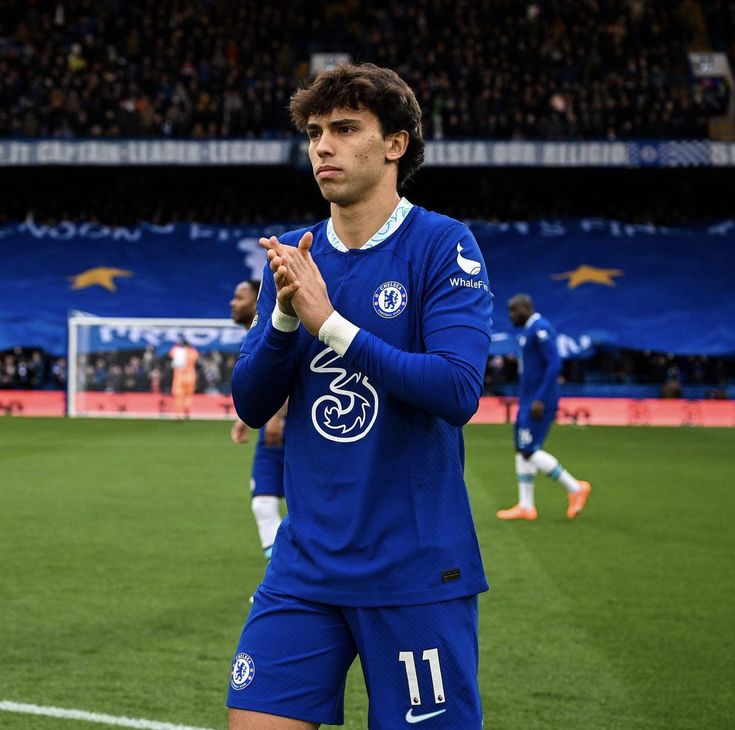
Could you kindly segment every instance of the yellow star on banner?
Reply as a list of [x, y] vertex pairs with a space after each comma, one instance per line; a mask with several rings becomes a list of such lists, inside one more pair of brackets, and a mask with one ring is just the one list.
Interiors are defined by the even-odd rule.
[[118, 290], [114, 278], [117, 277], [129, 277], [134, 275], [132, 271], [125, 270], [111, 267], [95, 267], [80, 273], [73, 276], [67, 277], [72, 283], [70, 287], [72, 290], [76, 290], [98, 285], [103, 287], [109, 291], [114, 292]]
[[610, 286], [615, 286], [616, 282], [612, 277], [624, 275], [624, 271], [619, 269], [607, 268], [598, 268], [584, 264], [582, 264], [574, 270], [553, 275], [551, 279], [558, 280], [568, 279], [568, 283], [567, 288], [575, 288], [585, 283], [592, 283]]

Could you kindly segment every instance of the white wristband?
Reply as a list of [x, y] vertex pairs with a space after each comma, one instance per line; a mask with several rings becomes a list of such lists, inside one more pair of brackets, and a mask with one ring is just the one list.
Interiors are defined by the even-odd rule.
[[298, 318], [287, 314], [281, 311], [277, 303], [275, 304], [271, 319], [274, 329], [284, 332], [293, 332], [297, 330], [300, 323]]
[[358, 332], [360, 328], [341, 316], [338, 312], [334, 311], [327, 319], [320, 328], [318, 334], [319, 340], [331, 347], [338, 355], [343, 356], [347, 351]]

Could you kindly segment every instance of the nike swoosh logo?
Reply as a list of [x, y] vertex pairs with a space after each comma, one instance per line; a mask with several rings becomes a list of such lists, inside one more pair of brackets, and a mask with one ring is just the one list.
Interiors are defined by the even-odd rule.
[[435, 717], [447, 711], [444, 709], [421, 715], [413, 715], [413, 707], [407, 711], [405, 718], [406, 722], [410, 724], [414, 724], [422, 722], [426, 720]]

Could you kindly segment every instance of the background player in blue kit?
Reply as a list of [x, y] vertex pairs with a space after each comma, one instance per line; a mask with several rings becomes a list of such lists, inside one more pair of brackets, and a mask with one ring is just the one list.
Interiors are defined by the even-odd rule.
[[497, 512], [497, 517], [503, 520], [535, 520], [537, 516], [534, 495], [534, 481], [536, 473], [540, 471], [563, 485], [568, 495], [567, 517], [572, 520], [583, 510], [591, 489], [589, 482], [579, 481], [563, 468], [557, 459], [541, 448], [555, 417], [559, 397], [558, 376], [562, 366], [556, 343], [556, 333], [550, 322], [535, 311], [531, 297], [526, 294], [517, 294], [508, 301], [509, 316], [514, 326], [525, 328], [519, 339], [520, 349], [519, 365], [520, 379], [519, 407], [515, 425], [516, 466], [520, 502], [511, 508]]
[[343, 65], [321, 73], [291, 99], [291, 118], [309, 137], [309, 155], [316, 181], [330, 206], [331, 218], [314, 226], [260, 241], [268, 250], [271, 274], [264, 277], [258, 305], [259, 319], [244, 342], [233, 376], [233, 397], [239, 416], [254, 428], [266, 422], [289, 396], [285, 482], [289, 513], [280, 527], [262, 586], [257, 591], [234, 658], [228, 700], [231, 730], [304, 730], [342, 722], [344, 686], [348, 668], [359, 654], [369, 696], [369, 729], [386, 730], [421, 723], [426, 729], [479, 730], [483, 724], [478, 682], [477, 594], [488, 589], [463, 476], [464, 451], [461, 427], [477, 410], [490, 341], [492, 298], [480, 249], [466, 225], [413, 205], [397, 192], [424, 160], [420, 110], [412, 90], [393, 71], [367, 64]]
[[[284, 496], [283, 479], [284, 457], [284, 430], [287, 405], [286, 404], [261, 428], [255, 451], [250, 481], [251, 507], [265, 559], [270, 559], [272, 548], [281, 519], [281, 504]], [[257, 300], [260, 282], [256, 280], [242, 281], [236, 286], [230, 306], [232, 320], [249, 331], [253, 323], [257, 310]], [[236, 419], [231, 430], [232, 441], [237, 444], [244, 443], [248, 440], [248, 427], [241, 419]]]

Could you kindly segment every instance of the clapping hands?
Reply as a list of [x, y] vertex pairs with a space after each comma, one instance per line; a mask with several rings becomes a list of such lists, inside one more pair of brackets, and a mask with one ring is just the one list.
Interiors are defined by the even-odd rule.
[[313, 241], [313, 234], [308, 230], [301, 238], [296, 248], [282, 243], [274, 236], [259, 239], [259, 244], [266, 249], [270, 268], [273, 273], [276, 286], [278, 306], [283, 313], [293, 316], [297, 316], [304, 326], [312, 335], [317, 336], [320, 328], [334, 310], [328, 295], [326, 284], [310, 252]]

